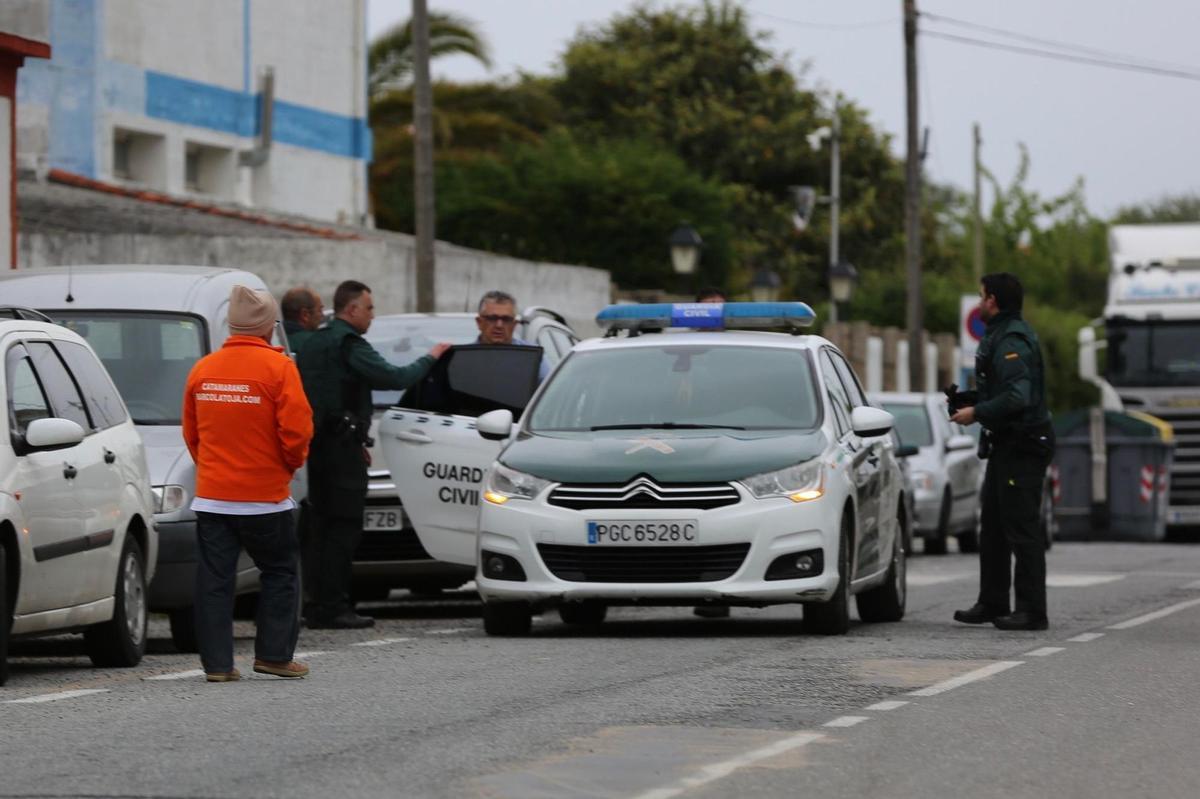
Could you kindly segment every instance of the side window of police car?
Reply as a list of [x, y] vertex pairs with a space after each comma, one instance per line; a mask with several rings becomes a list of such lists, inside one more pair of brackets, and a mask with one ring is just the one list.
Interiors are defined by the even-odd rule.
[[856, 377], [843, 356], [831, 352], [830, 354], [836, 368], [844, 386], [852, 408], [870, 405]]
[[828, 350], [822, 350], [820, 357], [821, 369], [834, 412], [840, 438], [850, 431], [850, 418], [851, 405], [839, 375]]
[[93, 424], [74, 377], [70, 373], [49, 342], [26, 342], [27, 350], [51, 404], [55, 416], [76, 422], [86, 431], [93, 431], [97, 426]]
[[20, 452], [24, 449], [24, 436], [29, 424], [36, 419], [50, 418], [53, 414], [32, 365], [23, 347], [14, 345], [8, 352], [6, 358], [7, 388], [7, 400], [10, 429], [14, 447]]

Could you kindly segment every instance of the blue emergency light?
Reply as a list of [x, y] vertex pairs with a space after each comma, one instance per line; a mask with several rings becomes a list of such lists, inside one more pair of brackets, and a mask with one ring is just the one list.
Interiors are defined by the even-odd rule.
[[672, 327], [704, 330], [763, 329], [785, 328], [795, 330], [811, 326], [815, 320], [815, 314], [809, 305], [801, 302], [734, 302], [730, 303], [669, 303], [610, 305], [597, 314], [596, 321], [611, 336], [620, 330], [637, 331]]

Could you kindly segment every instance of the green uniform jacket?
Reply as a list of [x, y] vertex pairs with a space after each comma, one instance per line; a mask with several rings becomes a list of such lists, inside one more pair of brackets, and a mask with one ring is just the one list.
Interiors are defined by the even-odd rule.
[[284, 320], [284, 329], [288, 340], [289, 348], [292, 353], [299, 353], [304, 343], [310, 338], [314, 331], [310, 331], [304, 328], [297, 323], [289, 320]]
[[1025, 433], [1047, 424], [1050, 420], [1045, 398], [1043, 361], [1037, 336], [1018, 312], [1001, 312], [988, 323], [985, 335], [978, 348], [976, 358], [976, 377], [978, 392], [975, 414], [977, 421], [995, 436], [1002, 438], [1007, 434]]

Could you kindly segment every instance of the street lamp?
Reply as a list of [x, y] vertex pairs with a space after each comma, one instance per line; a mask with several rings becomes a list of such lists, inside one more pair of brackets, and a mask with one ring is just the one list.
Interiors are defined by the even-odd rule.
[[750, 285], [751, 299], [756, 302], [772, 302], [778, 299], [781, 282], [780, 276], [774, 270], [760, 269], [755, 272]]
[[669, 243], [672, 262], [675, 273], [682, 275], [690, 275], [695, 272], [703, 242], [699, 234], [685, 222], [676, 228], [669, 237]]
[[830, 310], [830, 321], [836, 323], [838, 319], [837, 307], [839, 303], [849, 302], [853, 292], [858, 276], [856, 268], [847, 261], [842, 260], [831, 266], [828, 272], [831, 299]]

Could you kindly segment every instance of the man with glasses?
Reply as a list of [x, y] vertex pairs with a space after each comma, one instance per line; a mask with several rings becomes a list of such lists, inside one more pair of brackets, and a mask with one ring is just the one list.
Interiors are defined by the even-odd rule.
[[[504, 345], [537, 346], [514, 337], [515, 328], [518, 321], [515, 298], [506, 292], [494, 290], [488, 292], [481, 298], [476, 319], [480, 333], [477, 343], [487, 345]], [[550, 365], [544, 356], [539, 367], [538, 380], [543, 382], [550, 370]]]

